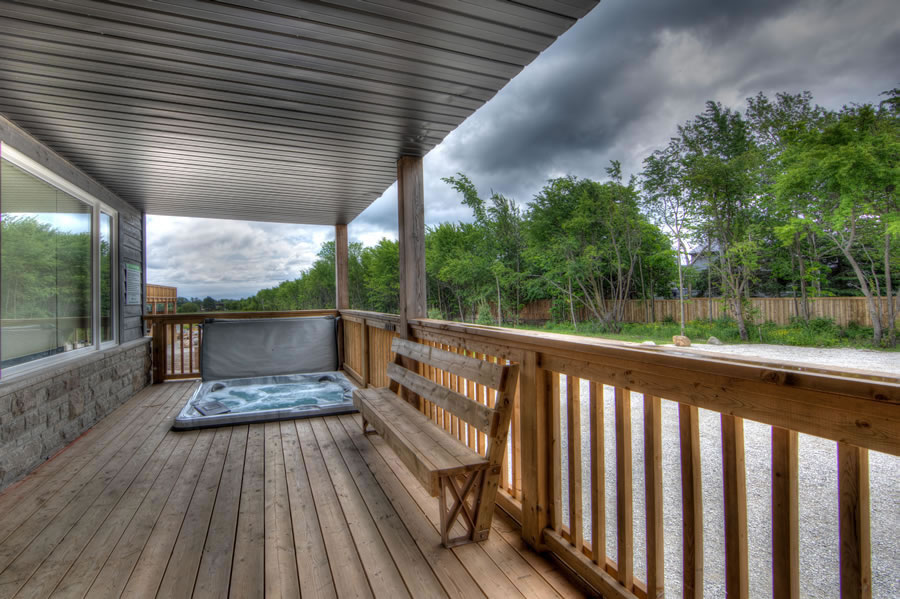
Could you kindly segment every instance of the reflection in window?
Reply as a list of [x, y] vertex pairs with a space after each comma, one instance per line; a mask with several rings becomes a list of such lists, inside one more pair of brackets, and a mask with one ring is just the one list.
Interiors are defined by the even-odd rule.
[[113, 261], [111, 232], [112, 226], [112, 217], [101, 211], [99, 223], [100, 255], [100, 338], [101, 342], [114, 340], [114, 331], [112, 319], [113, 291], [112, 285]]
[[0, 164], [0, 261], [0, 366], [7, 367], [63, 352], [81, 348], [92, 344], [91, 257], [92, 219], [90, 206], [3, 160]]

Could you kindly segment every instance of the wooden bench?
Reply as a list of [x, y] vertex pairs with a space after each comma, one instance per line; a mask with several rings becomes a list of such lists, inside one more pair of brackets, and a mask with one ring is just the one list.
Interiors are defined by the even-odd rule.
[[[445, 547], [487, 539], [490, 530], [503, 459], [506, 454], [507, 438], [518, 375], [518, 365], [501, 365], [394, 337], [392, 349], [398, 359], [388, 365], [387, 373], [392, 382], [390, 387], [354, 390], [353, 401], [362, 416], [362, 426], [365, 433], [378, 432], [432, 496], [439, 496], [441, 536]], [[417, 408], [399, 395], [402, 386], [409, 396], [424, 398], [487, 436], [486, 456], [480, 455], [438, 426]], [[491, 407], [478, 403], [401, 365], [404, 358], [432, 366], [463, 378], [470, 384], [476, 383], [497, 390], [495, 405]], [[449, 534], [459, 517], [467, 527], [467, 534], [451, 539]], [[367, 430], [370, 424], [375, 430]]]

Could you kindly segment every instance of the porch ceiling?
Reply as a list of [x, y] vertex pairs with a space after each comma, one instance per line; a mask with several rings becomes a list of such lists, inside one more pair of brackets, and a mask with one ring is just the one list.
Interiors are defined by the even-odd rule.
[[480, 0], [374, 0], [370, 1], [226, 0], [211, 2], [192, 0], [31, 0], [21, 3], [0, 0], [0, 112], [122, 197], [146, 213], [333, 225], [351, 221], [396, 179], [396, 159], [402, 155], [424, 155], [596, 4], [596, 0]]

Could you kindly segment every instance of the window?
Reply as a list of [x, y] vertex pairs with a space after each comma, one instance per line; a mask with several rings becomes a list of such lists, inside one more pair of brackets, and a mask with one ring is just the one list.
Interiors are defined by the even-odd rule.
[[100, 342], [106, 342], [114, 340], [114, 325], [112, 316], [115, 299], [114, 294], [115, 289], [112, 284], [112, 278], [115, 268], [113, 263], [112, 228], [113, 219], [108, 213], [100, 212], [100, 230], [99, 234], [100, 246]]
[[0, 367], [4, 376], [12, 368], [51, 361], [58, 354], [96, 348], [103, 342], [115, 342], [115, 283], [114, 212], [86, 194], [61, 181], [4, 144], [0, 164]]

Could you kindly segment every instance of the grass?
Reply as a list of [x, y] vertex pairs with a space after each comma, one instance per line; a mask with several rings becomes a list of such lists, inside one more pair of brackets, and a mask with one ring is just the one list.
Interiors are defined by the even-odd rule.
[[[900, 348], [890, 348], [874, 345], [872, 341], [873, 329], [852, 323], [846, 327], [840, 327], [831, 319], [819, 318], [806, 322], [797, 319], [788, 325], [778, 325], [771, 322], [747, 327], [751, 343], [812, 347], [834, 347], [896, 350]], [[672, 344], [672, 336], [680, 334], [679, 324], [672, 321], [651, 323], [624, 323], [620, 332], [612, 332], [597, 322], [579, 323], [577, 330], [570, 323], [550, 322], [543, 327], [522, 325], [522, 328], [635, 342], [652, 341], [658, 344]], [[685, 333], [693, 343], [705, 343], [712, 335], [725, 344], [742, 344], [735, 321], [726, 318], [712, 321], [702, 320], [692, 321], [686, 324]]]

